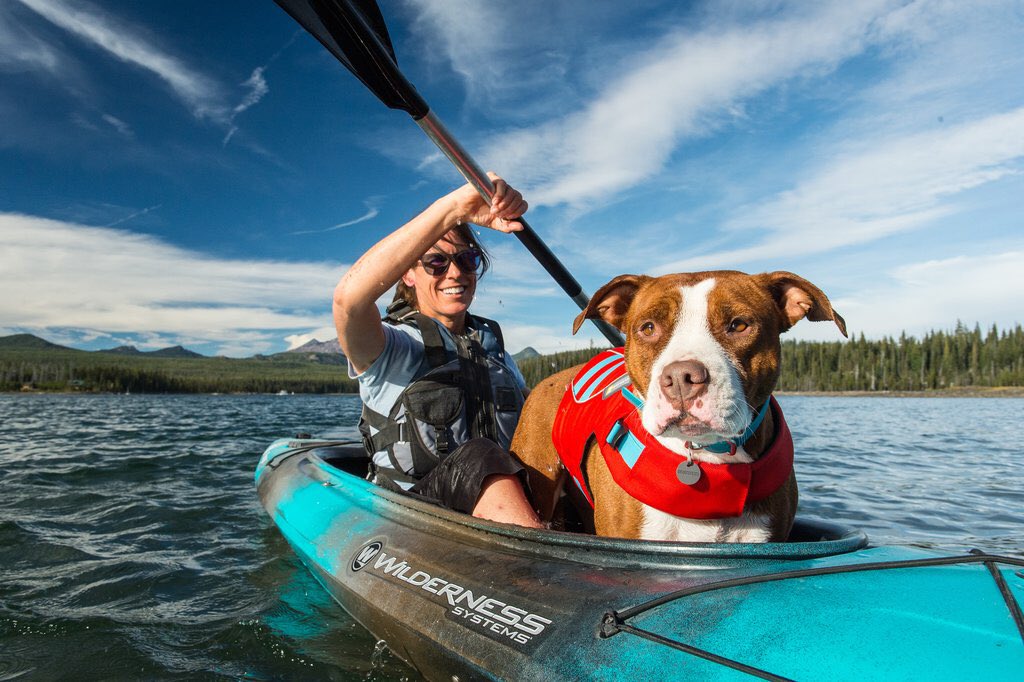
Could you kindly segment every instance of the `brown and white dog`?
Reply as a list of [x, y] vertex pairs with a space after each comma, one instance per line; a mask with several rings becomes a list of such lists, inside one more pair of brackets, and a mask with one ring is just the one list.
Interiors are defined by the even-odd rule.
[[[695, 465], [708, 472], [723, 464], [754, 464], [770, 447], [778, 429], [788, 433], [772, 409], [765, 408], [780, 375], [780, 335], [800, 320], [834, 321], [845, 337], [845, 323], [819, 288], [789, 271], [750, 275], [731, 270], [652, 276], [620, 275], [601, 288], [574, 322], [574, 334], [587, 318], [600, 317], [625, 333], [625, 383], [631, 382], [639, 416], [636, 426], [664, 448], [684, 466]], [[592, 530], [603, 536], [701, 542], [746, 542], [785, 541], [791, 529], [797, 506], [797, 486], [790, 459], [779, 480], [762, 500], [740, 499], [740, 512], [720, 518], [691, 518], [662, 511], [631, 496], [621, 487], [592, 436], [575, 466], [586, 485], [564, 484], [568, 477], [552, 443], [552, 428], [579, 367], [549, 377], [533, 389], [527, 401], [511, 447], [528, 469], [533, 500], [543, 520], [551, 520], [566, 491], [580, 505], [581, 491], [588, 487], [593, 503]], [[716, 454], [704, 448], [732, 440], [733, 453]], [[589, 505], [584, 503], [585, 526], [591, 525]], [[750, 433], [758, 413], [764, 411], [763, 421]], [[746, 430], [747, 441], [735, 446]], [[663, 482], [649, 478], [656, 488]]]

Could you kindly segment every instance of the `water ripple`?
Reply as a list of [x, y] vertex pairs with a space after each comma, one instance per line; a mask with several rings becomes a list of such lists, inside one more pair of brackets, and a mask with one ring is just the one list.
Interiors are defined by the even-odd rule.
[[183, 396], [7, 396], [0, 396], [0, 456], [6, 468], [4, 494], [0, 499], [0, 650], [0, 680], [77, 678], [85, 670], [92, 679], [353, 679], [399, 679], [409, 670], [394, 659], [373, 660], [375, 640], [327, 599], [264, 516], [253, 491], [252, 471], [259, 454], [271, 439], [303, 431], [320, 433], [341, 427], [352, 436], [359, 404], [350, 397]]

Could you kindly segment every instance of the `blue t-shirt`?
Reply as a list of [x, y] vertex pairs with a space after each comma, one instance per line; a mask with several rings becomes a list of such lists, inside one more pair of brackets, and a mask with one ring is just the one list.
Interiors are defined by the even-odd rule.
[[[405, 389], [416, 379], [424, 375], [430, 368], [427, 360], [421, 333], [416, 327], [406, 324], [394, 325], [384, 322], [385, 345], [383, 351], [362, 374], [356, 374], [350, 364], [348, 369], [349, 377], [358, 380], [360, 397], [366, 406], [381, 415], [389, 415]], [[472, 329], [468, 332], [475, 335], [489, 357], [496, 359], [508, 369], [521, 390], [525, 391], [525, 380], [511, 355], [499, 349], [498, 340], [485, 324], [476, 329]], [[456, 353], [455, 342], [446, 328], [439, 324], [446, 349]], [[393, 468], [387, 453], [377, 452], [374, 456], [374, 463], [379, 467]]]

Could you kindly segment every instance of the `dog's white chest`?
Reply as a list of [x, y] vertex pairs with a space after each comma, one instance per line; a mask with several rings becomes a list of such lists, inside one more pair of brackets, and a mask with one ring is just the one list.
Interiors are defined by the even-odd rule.
[[771, 538], [770, 521], [767, 515], [746, 513], [739, 517], [722, 519], [688, 519], [672, 515], [642, 504], [643, 518], [641, 533], [641, 539], [683, 542], [730, 542], [734, 543], [759, 542], [766, 542]]

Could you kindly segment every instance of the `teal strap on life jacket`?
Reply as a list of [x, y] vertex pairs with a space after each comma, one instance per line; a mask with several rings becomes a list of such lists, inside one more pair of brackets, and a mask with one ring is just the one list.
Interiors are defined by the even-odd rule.
[[621, 388], [622, 395], [632, 404], [638, 409], [642, 409], [644, 405], [644, 400], [630, 390], [629, 386]]
[[710, 444], [702, 447], [702, 449], [713, 454], [733, 454], [736, 448], [743, 446], [754, 434], [763, 421], [769, 407], [770, 399], [764, 402], [764, 404], [754, 419], [739, 438]]

